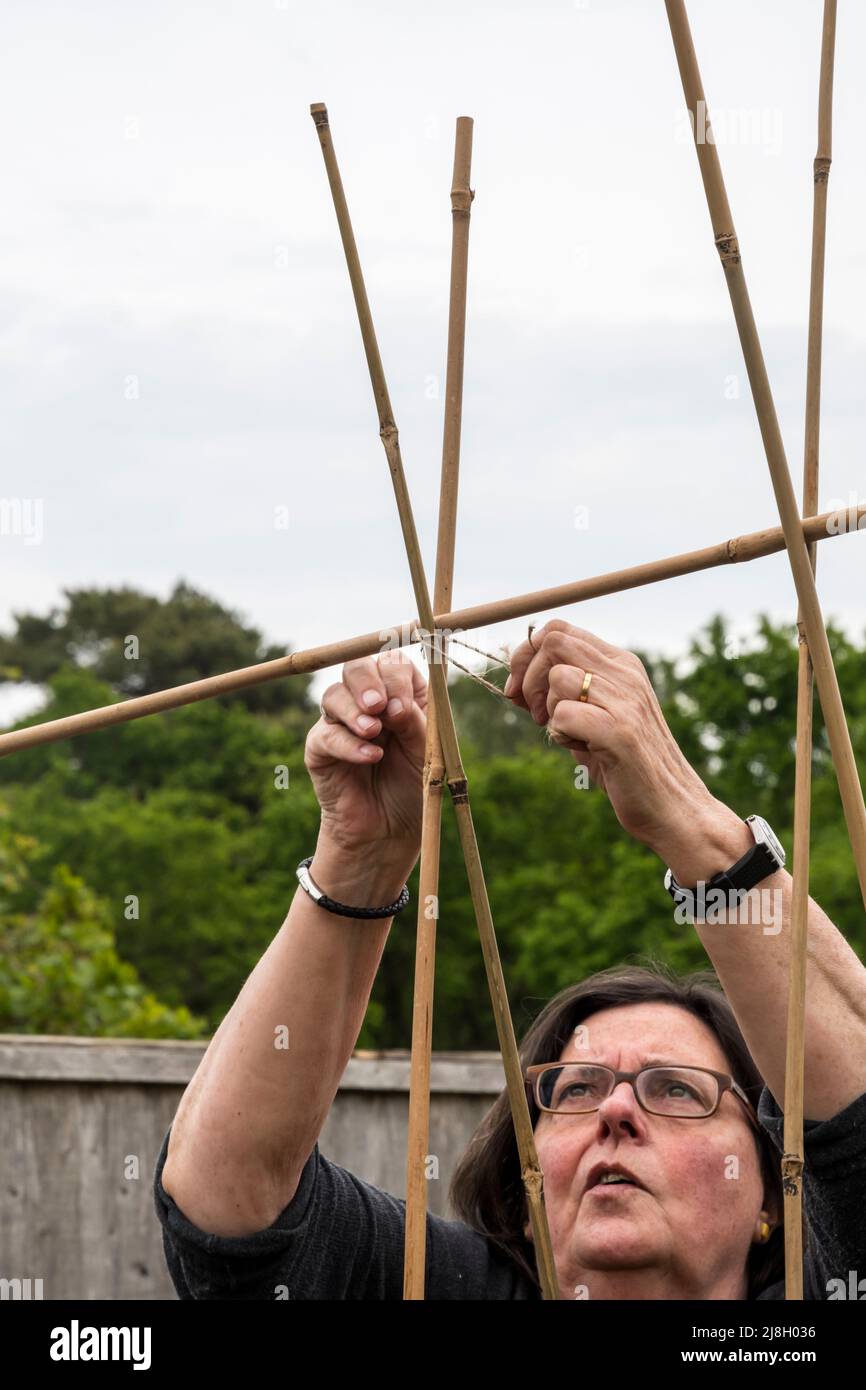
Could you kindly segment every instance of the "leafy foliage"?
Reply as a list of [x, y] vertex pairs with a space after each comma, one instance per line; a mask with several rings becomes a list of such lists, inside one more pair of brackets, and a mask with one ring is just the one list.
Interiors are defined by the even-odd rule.
[[38, 848], [34, 840], [12, 831], [5, 810], [0, 817], [0, 887], [3, 909], [0, 939], [0, 1031], [98, 1036], [192, 1038], [200, 1036], [204, 1021], [193, 1016], [186, 1007], [168, 1008], [144, 987], [134, 967], [118, 958], [109, 908], [64, 864], [55, 865], [44, 887], [34, 869]]
[[[124, 696], [144, 694], [286, 655], [288, 649], [263, 645], [261, 634], [217, 602], [181, 580], [166, 601], [130, 588], [65, 590], [66, 608], [55, 608], [47, 615], [15, 614], [15, 633], [0, 639], [0, 678], [44, 684], [66, 667], [83, 668]], [[238, 696], [253, 709], [308, 708], [306, 677], [260, 685]]]
[[[59, 991], [56, 1015], [43, 993], [42, 1012], [29, 1008], [15, 980], [61, 949], [79, 973], [91, 953], [111, 983], [122, 960], [177, 1036], [189, 1035], [191, 1009], [204, 1033], [215, 1029], [286, 914], [296, 888], [295, 865], [314, 849], [320, 814], [303, 761], [304, 739], [316, 716], [309, 704], [284, 694], [277, 705], [261, 709], [234, 695], [0, 760], [0, 784], [13, 824], [29, 837], [10, 857], [7, 825], [1, 929], [0, 1000], [9, 1027], [84, 1032], [162, 1027], [145, 1013], [94, 1015], [90, 991]], [[550, 993], [596, 969], [651, 952], [681, 970], [706, 963], [697, 935], [675, 923], [659, 860], [623, 832], [603, 792], [575, 786], [575, 762], [528, 718], [462, 675], [451, 686], [476, 828], [517, 1030], [522, 1030]], [[685, 662], [640, 653], [676, 739], [712, 792], [741, 815], [763, 813], [790, 849], [793, 819], [797, 634], [762, 617], [750, 642], [736, 642], [719, 616], [694, 637]], [[444, 808], [433, 1045], [441, 1049], [497, 1046], [484, 971], [453, 814]], [[866, 949], [862, 907], [821, 713], [815, 701], [811, 891], [858, 951]], [[406, 1047], [410, 1039], [418, 870], [410, 881], [411, 905], [394, 923], [359, 1042], [362, 1047]], [[39, 720], [108, 702], [124, 689], [112, 646], [88, 666], [65, 646], [61, 662], [46, 635], [42, 664], [27, 668], [46, 683], [47, 701]], [[828, 632], [856, 751], [866, 746], [866, 649], [831, 627]], [[148, 678], [187, 678], [179, 655], [153, 668]], [[127, 922], [122, 903], [132, 893], [140, 899], [139, 919]], [[17, 897], [22, 854], [26, 862], [27, 902]], [[79, 606], [75, 631], [88, 628]]]

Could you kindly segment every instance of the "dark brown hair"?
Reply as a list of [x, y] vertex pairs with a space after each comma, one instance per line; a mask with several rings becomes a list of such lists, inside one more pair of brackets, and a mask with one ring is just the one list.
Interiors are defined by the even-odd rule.
[[[703, 1022], [717, 1038], [731, 1073], [756, 1109], [764, 1083], [743, 1038], [732, 1009], [713, 971], [707, 969], [680, 976], [658, 961], [651, 960], [645, 965], [626, 965], [597, 972], [576, 985], [566, 987], [545, 1005], [530, 1027], [520, 1046], [521, 1067], [558, 1060], [581, 1020], [604, 1008], [658, 1001], [683, 1008]], [[450, 1199], [458, 1218], [484, 1235], [538, 1287], [539, 1282], [532, 1242], [524, 1234], [528, 1211], [507, 1092], [503, 1090], [476, 1131], [458, 1165], [450, 1187]], [[780, 1156], [767, 1133], [750, 1127], [755, 1137], [764, 1182], [776, 1205], [777, 1224], [767, 1244], [752, 1246], [748, 1260], [748, 1299], [753, 1299], [770, 1284], [784, 1279], [783, 1199], [780, 1172]], [[530, 1097], [530, 1117], [534, 1128], [541, 1113]]]

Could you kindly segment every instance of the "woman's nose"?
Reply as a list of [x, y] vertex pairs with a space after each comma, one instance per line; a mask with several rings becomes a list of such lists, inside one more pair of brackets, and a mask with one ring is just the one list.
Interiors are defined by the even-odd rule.
[[613, 1127], [626, 1124], [633, 1128], [640, 1124], [640, 1107], [632, 1084], [626, 1081], [621, 1081], [600, 1105], [598, 1111], [599, 1121]]

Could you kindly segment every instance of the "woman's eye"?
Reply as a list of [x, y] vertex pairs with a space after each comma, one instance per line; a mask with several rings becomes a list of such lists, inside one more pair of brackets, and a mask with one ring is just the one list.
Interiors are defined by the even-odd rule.
[[587, 1083], [568, 1083], [562, 1090], [560, 1094], [560, 1098], [564, 1097], [575, 1096], [579, 1098], [583, 1098], [590, 1093], [590, 1088]]

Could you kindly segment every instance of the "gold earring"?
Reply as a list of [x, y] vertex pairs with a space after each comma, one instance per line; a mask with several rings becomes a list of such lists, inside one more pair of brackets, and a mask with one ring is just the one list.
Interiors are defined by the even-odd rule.
[[769, 1241], [771, 1233], [771, 1229], [767, 1221], [761, 1219], [758, 1223], [758, 1236], [757, 1243], [763, 1244]]

